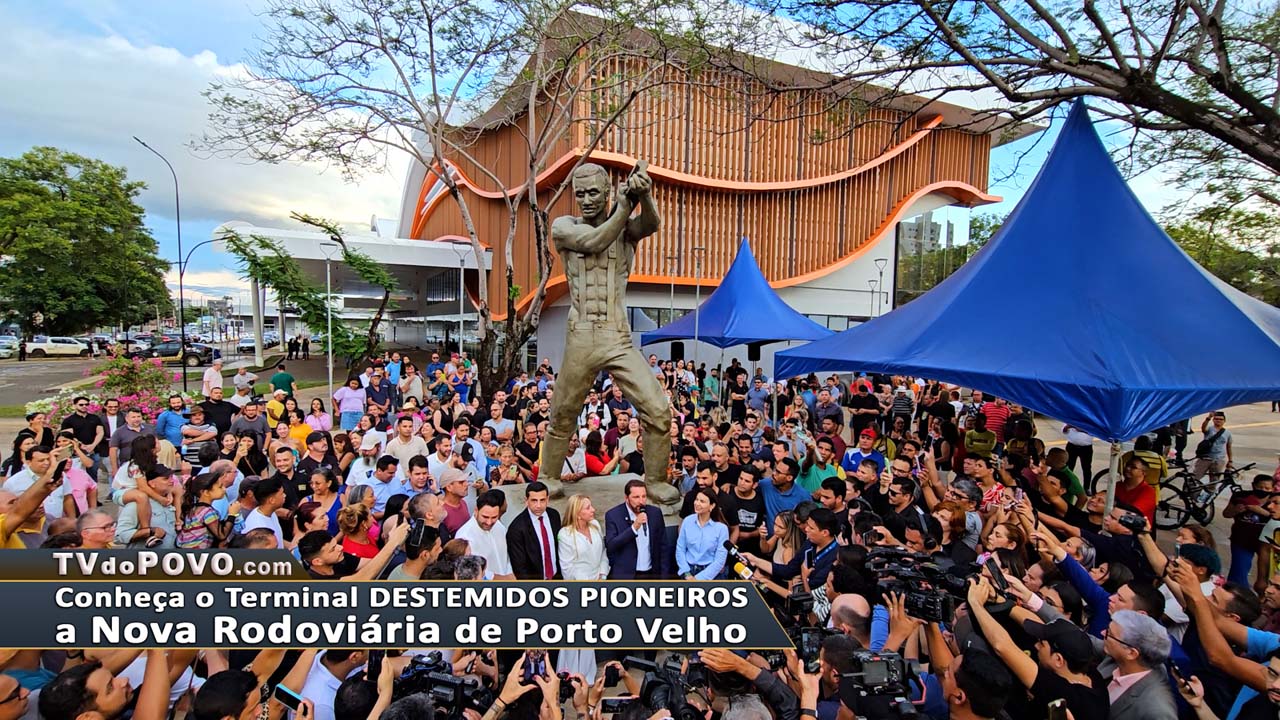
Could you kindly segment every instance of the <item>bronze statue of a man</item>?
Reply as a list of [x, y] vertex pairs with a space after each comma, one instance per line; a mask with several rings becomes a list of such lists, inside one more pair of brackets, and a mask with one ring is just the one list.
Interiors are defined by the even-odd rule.
[[[591, 163], [580, 165], [573, 173], [572, 186], [582, 217], [566, 216], [555, 219], [550, 230], [564, 267], [570, 299], [563, 367], [557, 379], [550, 423], [543, 445], [540, 479], [551, 487], [553, 496], [560, 487], [559, 476], [584, 398], [600, 370], [611, 372], [615, 384], [635, 407], [643, 430], [644, 462], [650, 497], [659, 502], [672, 502], [679, 494], [668, 481], [671, 414], [669, 404], [655, 375], [633, 343], [624, 299], [638, 241], [658, 231], [661, 222], [651, 195], [652, 183], [642, 161], [616, 192], [616, 205], [610, 210], [610, 176], [603, 166]], [[637, 205], [641, 212], [631, 217]]]

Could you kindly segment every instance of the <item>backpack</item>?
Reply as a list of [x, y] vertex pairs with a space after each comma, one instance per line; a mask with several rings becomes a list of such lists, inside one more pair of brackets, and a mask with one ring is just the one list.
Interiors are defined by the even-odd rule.
[[1198, 459], [1207, 458], [1212, 451], [1214, 445], [1221, 436], [1227, 431], [1225, 427], [1212, 435], [1205, 438], [1198, 443], [1195, 448], [1195, 457]]

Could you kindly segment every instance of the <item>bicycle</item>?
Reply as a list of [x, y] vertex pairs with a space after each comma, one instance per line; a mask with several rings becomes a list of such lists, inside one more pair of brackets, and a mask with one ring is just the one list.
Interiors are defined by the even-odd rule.
[[1239, 475], [1257, 467], [1255, 462], [1240, 467], [1226, 469], [1219, 480], [1206, 482], [1196, 479], [1189, 470], [1182, 470], [1160, 484], [1154, 525], [1159, 529], [1174, 530], [1183, 526], [1192, 519], [1203, 526], [1209, 525], [1215, 517], [1217, 498], [1228, 488], [1233, 494], [1245, 491], [1236, 480]]

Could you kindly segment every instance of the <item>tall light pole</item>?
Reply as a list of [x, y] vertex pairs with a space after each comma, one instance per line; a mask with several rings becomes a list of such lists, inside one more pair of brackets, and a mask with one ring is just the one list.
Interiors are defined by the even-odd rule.
[[879, 295], [877, 288], [878, 281], [875, 279], [870, 279], [867, 281], [871, 294], [870, 301], [871, 299], [870, 317], [877, 317], [877, 310]]
[[884, 275], [885, 269], [889, 261], [887, 258], [878, 258], [873, 261], [879, 270], [879, 278], [877, 295], [878, 307], [882, 312], [882, 306], [880, 303], [880, 299], [884, 292], [885, 285], [884, 282]]
[[[175, 199], [175, 218], [177, 234], [177, 253], [179, 258], [183, 258], [182, 247], [180, 211], [180, 200], [179, 185], [175, 170], [167, 158], [138, 137], [133, 135], [134, 140], [161, 159], [169, 169], [174, 183]], [[186, 343], [185, 324], [183, 314], [184, 301], [183, 268], [179, 265], [179, 300], [178, 319], [180, 330], [180, 347], [185, 351]], [[188, 382], [186, 368], [184, 363], [182, 375], [183, 389], [185, 393], [188, 388]]]
[[696, 378], [698, 354], [699, 350], [698, 346], [700, 334], [700, 284], [702, 264], [702, 257], [705, 252], [706, 248], [702, 246], [697, 246], [692, 249], [695, 262], [695, 329], [693, 350], [694, 370]]
[[460, 357], [464, 349], [464, 338], [465, 288], [464, 283], [466, 252], [460, 248], [464, 246], [469, 249], [471, 244], [456, 240], [451, 242], [451, 248], [457, 256], [459, 261], [459, 286], [458, 291], [459, 295], [458, 344]]
[[674, 311], [675, 279], [676, 273], [676, 263], [678, 259], [677, 255], [664, 256], [669, 263], [670, 280], [671, 278], [670, 289], [669, 322], [675, 322]]
[[325, 342], [326, 346], [327, 364], [328, 396], [330, 400], [334, 395], [333, 370], [332, 325], [332, 304], [331, 273], [331, 261], [333, 253], [339, 248], [338, 244], [333, 242], [321, 242], [320, 246], [325, 257], [326, 283], [326, 317], [327, 325]]

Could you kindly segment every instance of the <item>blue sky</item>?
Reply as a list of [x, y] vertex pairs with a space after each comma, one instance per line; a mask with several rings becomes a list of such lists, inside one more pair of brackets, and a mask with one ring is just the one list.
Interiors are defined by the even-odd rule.
[[[172, 182], [164, 164], [130, 139], [137, 134], [169, 158], [178, 172], [183, 198], [183, 240], [187, 250], [209, 237], [220, 222], [243, 219], [257, 224], [287, 225], [289, 211], [304, 210], [352, 224], [367, 224], [371, 216], [395, 218], [403, 182], [403, 160], [389, 172], [346, 183], [334, 170], [306, 165], [270, 166], [232, 159], [207, 157], [185, 147], [204, 132], [207, 107], [200, 93], [215, 79], [235, 74], [260, 35], [262, 3], [243, 0], [45, 0], [38, 3], [0, 3], [0, 46], [6, 47], [6, 62], [0, 64], [0, 82], [8, 91], [0, 96], [0, 155], [15, 156], [35, 145], [52, 145], [128, 167], [130, 176], [150, 184], [140, 199], [164, 258], [177, 257]], [[1005, 196], [1005, 202], [981, 209], [986, 212], [1008, 213], [1035, 176], [1057, 133], [1056, 123], [1038, 143], [1032, 137], [995, 150], [992, 160], [993, 176], [1007, 172], [1024, 152], [1018, 174], [991, 187], [991, 193]], [[227, 259], [206, 246], [195, 251], [186, 279], [189, 294], [235, 294], [243, 285]], [[1152, 212], [1158, 211], [1171, 197], [1159, 179], [1139, 178], [1133, 186]]]

